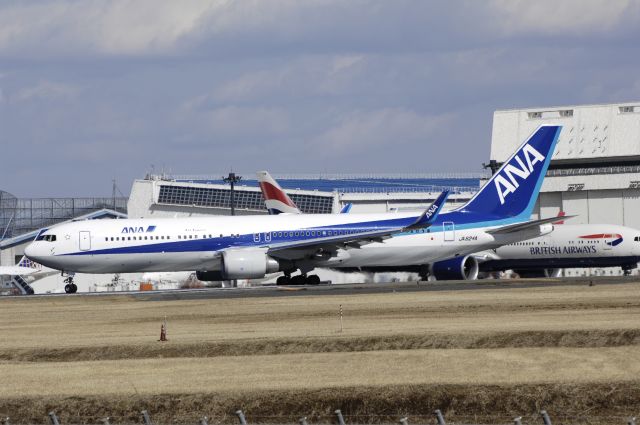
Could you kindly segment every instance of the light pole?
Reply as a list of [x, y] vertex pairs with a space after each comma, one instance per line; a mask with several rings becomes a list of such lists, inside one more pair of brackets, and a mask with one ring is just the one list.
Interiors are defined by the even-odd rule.
[[239, 182], [242, 178], [242, 176], [239, 176], [232, 172], [231, 171], [227, 177], [222, 176], [222, 180], [226, 183], [230, 183], [230, 198], [231, 216], [235, 215], [235, 204], [234, 189], [235, 183]]

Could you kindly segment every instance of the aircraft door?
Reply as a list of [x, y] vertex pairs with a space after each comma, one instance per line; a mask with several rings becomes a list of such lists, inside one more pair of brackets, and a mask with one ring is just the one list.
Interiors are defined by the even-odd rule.
[[454, 241], [455, 239], [455, 226], [453, 222], [443, 222], [443, 226], [444, 240], [446, 242]]
[[266, 232], [264, 233], [265, 241], [266, 242], [271, 242], [271, 232]]
[[83, 251], [87, 251], [91, 249], [91, 241], [90, 232], [88, 231], [80, 231], [79, 234], [79, 249]]

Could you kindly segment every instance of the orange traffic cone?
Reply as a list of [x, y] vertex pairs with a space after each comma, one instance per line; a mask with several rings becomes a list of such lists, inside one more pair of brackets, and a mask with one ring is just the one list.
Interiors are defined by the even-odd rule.
[[166, 335], [166, 323], [163, 323], [161, 326], [160, 339], [157, 341], [161, 341], [163, 342], [168, 341]]

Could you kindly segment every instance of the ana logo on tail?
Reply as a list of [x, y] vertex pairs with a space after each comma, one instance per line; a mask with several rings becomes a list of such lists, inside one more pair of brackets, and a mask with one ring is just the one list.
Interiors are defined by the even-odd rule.
[[526, 162], [526, 165], [518, 155], [513, 156], [516, 163], [517, 161], [517, 166], [512, 162], [506, 165], [502, 171], [495, 177], [494, 181], [501, 205], [505, 203], [505, 197], [515, 192], [520, 185], [516, 177], [522, 180], [526, 180], [530, 175], [533, 170], [533, 167], [536, 163], [544, 161], [545, 157], [530, 145], [526, 144], [522, 150], [522, 154]]

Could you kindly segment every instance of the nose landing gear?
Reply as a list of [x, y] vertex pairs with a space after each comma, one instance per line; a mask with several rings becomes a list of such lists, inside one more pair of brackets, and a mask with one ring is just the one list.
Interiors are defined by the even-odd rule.
[[77, 285], [73, 282], [73, 276], [68, 276], [68, 277], [64, 279], [65, 285], [64, 289], [67, 294], [69, 294], [76, 293], [78, 288], [77, 289]]

